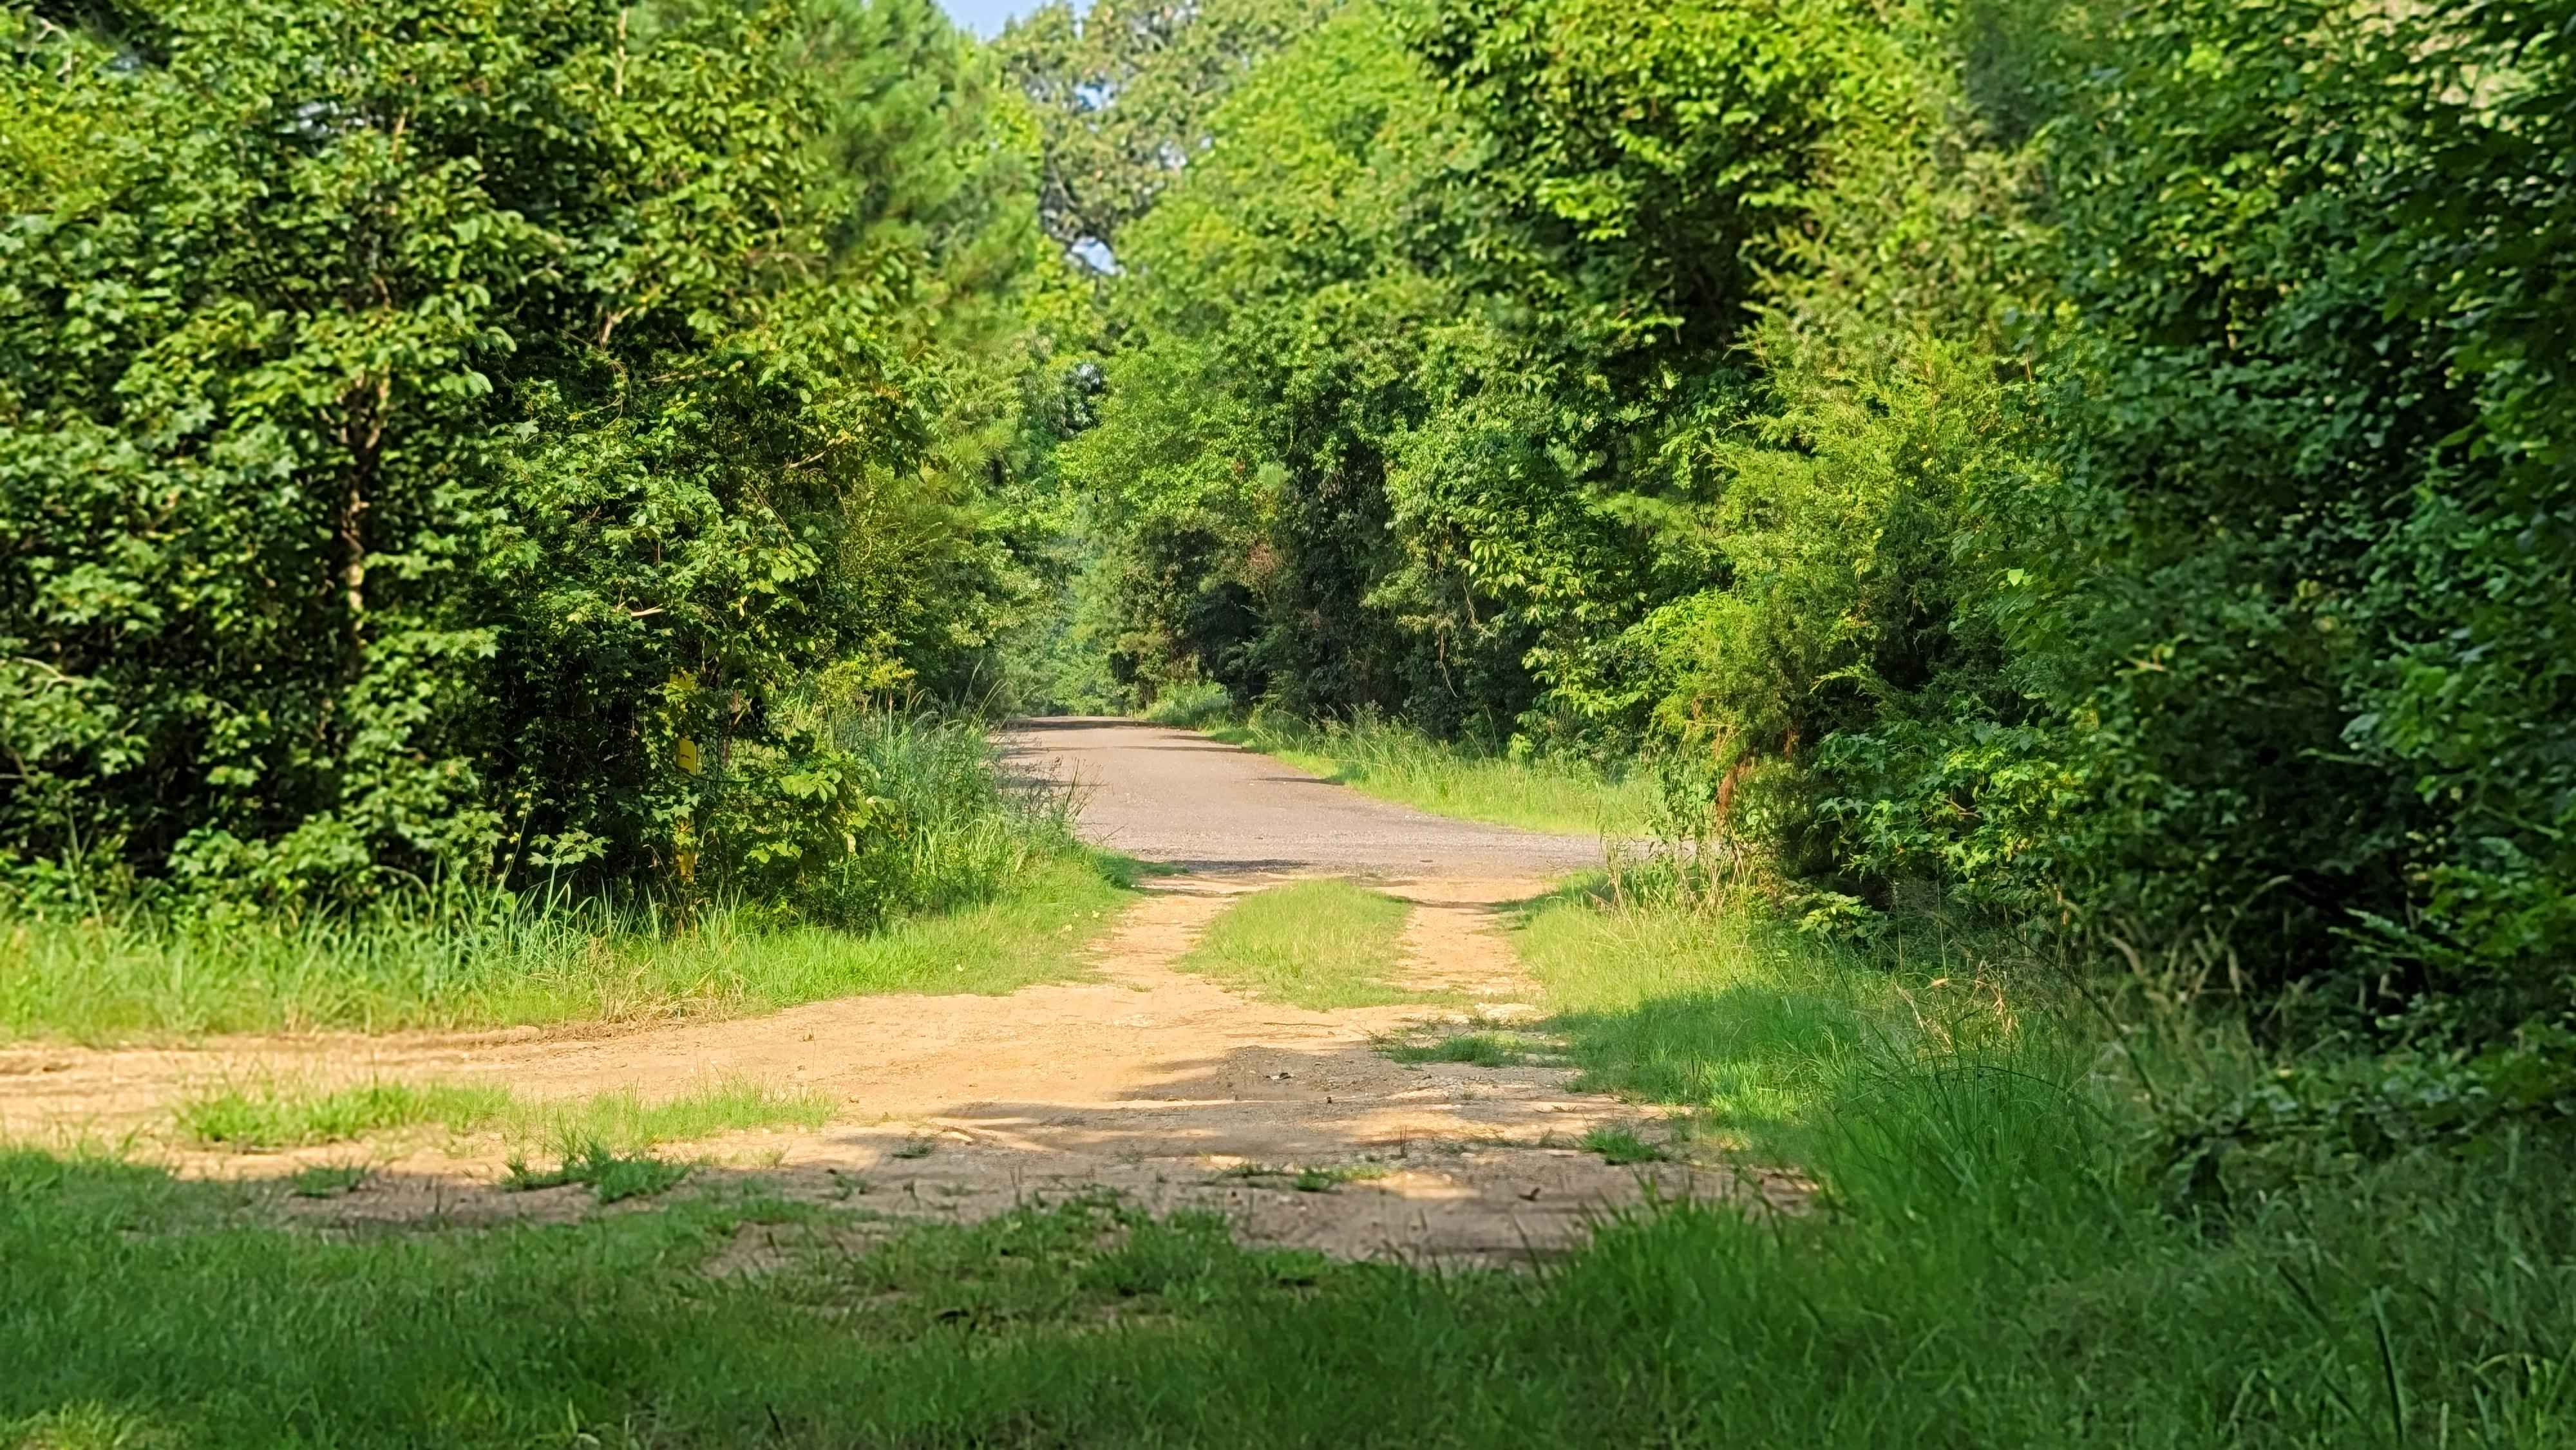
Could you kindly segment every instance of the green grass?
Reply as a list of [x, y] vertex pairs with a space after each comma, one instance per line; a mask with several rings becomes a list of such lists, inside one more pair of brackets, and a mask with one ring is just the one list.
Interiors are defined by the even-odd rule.
[[299, 1198], [324, 1199], [341, 1196], [361, 1186], [371, 1175], [372, 1170], [363, 1165], [325, 1165], [310, 1165], [298, 1171], [289, 1181], [290, 1191]]
[[1631, 1129], [1597, 1127], [1586, 1133], [1581, 1143], [1583, 1150], [1599, 1155], [1607, 1164], [1621, 1166], [1665, 1160], [1669, 1155], [1665, 1149], [1647, 1140]]
[[1366, 715], [1350, 721], [1309, 722], [1264, 709], [1244, 717], [1224, 707], [1221, 691], [1214, 700], [1190, 695], [1147, 713], [1147, 719], [1201, 730], [1216, 739], [1248, 748], [1376, 797], [1432, 813], [1563, 834], [1626, 837], [1642, 833], [1653, 818], [1658, 790], [1647, 777], [1615, 775], [1587, 762], [1546, 757], [1519, 758], [1466, 744], [1439, 741], [1405, 725]]
[[267, 1081], [252, 1087], [228, 1086], [187, 1099], [175, 1111], [178, 1129], [199, 1144], [248, 1150], [285, 1149], [354, 1140], [366, 1136], [431, 1125], [459, 1133], [476, 1131], [514, 1107], [509, 1094], [501, 1088], [444, 1084], [421, 1085], [379, 1081], [329, 1090], [307, 1090]]
[[510, 1159], [502, 1185], [505, 1191], [535, 1191], [570, 1185], [590, 1186], [599, 1203], [608, 1204], [633, 1198], [657, 1196], [677, 1186], [689, 1176], [691, 1167], [639, 1153], [622, 1153], [594, 1140], [566, 1148], [557, 1167], [539, 1171], [521, 1159]]
[[[1619, 1218], [1544, 1275], [1410, 1269], [1237, 1248], [1214, 1217], [1153, 1220], [1100, 1205], [1032, 1207], [980, 1225], [870, 1230], [835, 1211], [789, 1206], [709, 1169], [659, 1209], [565, 1226], [468, 1229], [343, 1241], [249, 1226], [230, 1191], [111, 1162], [0, 1156], [0, 1444], [115, 1430], [132, 1443], [255, 1445], [1188, 1444], [1343, 1445], [2550, 1445], [2576, 1434], [2569, 1348], [2576, 1338], [2576, 1168], [2538, 1145], [2477, 1166], [2405, 1163], [2248, 1208], [2221, 1234], [2159, 1212], [2115, 1172], [2111, 1145], [1962, 1063], [1889, 1082], [1840, 1105], [1844, 1146], [1817, 1168], [1837, 1185], [1837, 1211], [1784, 1220], [1685, 1203]], [[701, 1268], [740, 1234], [782, 1246], [785, 1264], [759, 1276], [710, 1278]]]
[[1447, 1035], [1428, 1042], [1394, 1042], [1381, 1049], [1391, 1060], [1410, 1065], [1445, 1063], [1501, 1068], [1557, 1060], [1554, 1045], [1529, 1034], [1481, 1030]]
[[[597, 1191], [667, 1190], [654, 1208], [581, 1223], [332, 1238], [261, 1226], [251, 1192], [99, 1159], [0, 1154], [0, 1444], [612, 1445], [1734, 1445], [2539, 1446], [2576, 1444], [2576, 1152], [2566, 1138], [2504, 1137], [2473, 1159], [2422, 1151], [2377, 1164], [2323, 1155], [2309, 1172], [2180, 1209], [2140, 1150], [2146, 1123], [2130, 1052], [2171, 1092], [2263, 1069], [2242, 1031], [2168, 1025], [2113, 1050], [2050, 991], [1957, 945], [1900, 938], [1870, 954], [1724, 915], [1609, 908], [1571, 893], [1532, 907], [1517, 937], [1562, 1015], [1552, 1026], [1595, 1084], [1692, 1110], [1760, 1162], [1792, 1163], [1817, 1186], [1812, 1211], [1789, 1216], [1715, 1202], [1663, 1202], [1608, 1219], [1576, 1252], [1536, 1273], [1413, 1269], [1238, 1248], [1219, 1217], [1152, 1219], [1098, 1202], [1030, 1207], [978, 1225], [896, 1225], [768, 1197], [751, 1177], [700, 1166], [675, 1190], [631, 1151], [567, 1153]], [[711, 1277], [706, 1266], [743, 1240], [772, 1247], [765, 1273]], [[1338, 1169], [1253, 1169], [1268, 1186], [1329, 1191]]]
[[566, 1100], [529, 1100], [496, 1086], [381, 1082], [318, 1090], [275, 1081], [220, 1088], [183, 1102], [174, 1114], [180, 1131], [197, 1142], [247, 1150], [304, 1147], [432, 1126], [457, 1134], [492, 1134], [514, 1141], [548, 1140], [564, 1145], [599, 1145], [627, 1152], [663, 1142], [704, 1139], [735, 1131], [784, 1126], [819, 1127], [830, 1117], [830, 1100], [810, 1090], [780, 1089], [745, 1080], [727, 1080], [650, 1102], [630, 1089]]
[[1401, 936], [1411, 909], [1406, 903], [1337, 878], [1296, 882], [1250, 894], [1229, 906], [1177, 966], [1251, 997], [1315, 1011], [1426, 1000], [1391, 983], [1401, 959]]
[[1082, 952], [1131, 900], [1125, 862], [1061, 854], [1033, 862], [999, 898], [861, 933], [807, 925], [778, 925], [759, 912], [712, 913], [681, 929], [597, 904], [565, 904], [469, 918], [300, 919], [185, 929], [140, 918], [0, 922], [0, 1038], [45, 1035], [92, 1041], [272, 1030], [439, 1028], [758, 1012], [808, 1001], [865, 993], [1008, 993], [1028, 984], [1082, 975]]
[[756, 1012], [819, 998], [877, 992], [1000, 992], [1081, 972], [1080, 949], [1118, 912], [1133, 865], [1086, 851], [1073, 838], [1069, 795], [1012, 781], [977, 721], [912, 712], [858, 709], [815, 721], [868, 766], [889, 828], [857, 839], [852, 852], [778, 886], [779, 899], [696, 905], [676, 920], [658, 898], [577, 897], [522, 879], [518, 895], [423, 889], [359, 912], [249, 910], [212, 901], [167, 914], [109, 901], [0, 919], [0, 1037], [56, 1036], [91, 1041], [275, 1030], [433, 1028]]
[[1545, 1025], [1580, 1072], [1579, 1087], [1693, 1108], [1702, 1124], [1739, 1141], [1792, 1127], [1804, 1110], [1893, 1049], [1937, 1030], [1972, 1043], [1993, 1026], [1975, 969], [1912, 972], [1745, 915], [1710, 911], [1607, 908], [1586, 891], [1568, 890], [1529, 908], [1515, 930], [1515, 945], [1556, 1015]]

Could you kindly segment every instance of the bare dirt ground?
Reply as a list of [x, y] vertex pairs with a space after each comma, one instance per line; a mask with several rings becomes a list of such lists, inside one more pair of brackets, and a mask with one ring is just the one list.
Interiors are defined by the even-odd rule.
[[[568, 1217], [595, 1210], [584, 1188], [501, 1192], [503, 1144], [431, 1136], [276, 1153], [208, 1153], [176, 1144], [169, 1129], [174, 1103], [213, 1084], [276, 1077], [313, 1085], [379, 1080], [499, 1083], [535, 1099], [632, 1089], [651, 1099], [731, 1077], [817, 1090], [837, 1106], [824, 1128], [742, 1133], [664, 1151], [699, 1161], [698, 1180], [755, 1179], [777, 1193], [901, 1217], [979, 1218], [1017, 1205], [1109, 1189], [1142, 1208], [1223, 1210], [1249, 1240], [1348, 1255], [1504, 1262], [1563, 1246], [1590, 1219], [1653, 1192], [1796, 1199], [1797, 1185], [1684, 1162], [1614, 1167], [1575, 1145], [1593, 1127], [1637, 1125], [1639, 1108], [1572, 1090], [1560, 1068], [1397, 1065], [1379, 1050], [1390, 1037], [1438, 1030], [1457, 1008], [1392, 1007], [1315, 1012], [1246, 1000], [1172, 967], [1231, 898], [1302, 874], [1357, 875], [1412, 903], [1406, 984], [1465, 995], [1478, 1018], [1507, 1019], [1535, 1012], [1536, 995], [1500, 929], [1500, 909], [1598, 856], [1593, 844], [1430, 817], [1370, 800], [1196, 735], [1118, 721], [1045, 721], [1016, 733], [1010, 745], [1024, 769], [1074, 781], [1085, 792], [1085, 831], [1106, 846], [1189, 869], [1158, 881], [1097, 948], [1092, 977], [1001, 996], [873, 996], [816, 1003], [758, 1017], [611, 1032], [212, 1039], [186, 1048], [99, 1050], [29, 1046], [0, 1050], [0, 1134], [21, 1141], [107, 1141], [193, 1174], [264, 1186], [280, 1213], [345, 1227]], [[291, 1199], [277, 1186], [301, 1167], [359, 1163], [375, 1170], [357, 1190], [329, 1200]], [[1296, 1190], [1294, 1170], [1325, 1169], [1337, 1180], [1327, 1191]]]

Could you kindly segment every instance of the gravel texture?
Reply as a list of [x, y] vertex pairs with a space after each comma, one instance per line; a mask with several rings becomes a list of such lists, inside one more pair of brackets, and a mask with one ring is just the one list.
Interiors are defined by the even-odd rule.
[[1026, 775], [1069, 783], [1076, 791], [1084, 837], [1103, 848], [1194, 871], [1392, 874], [1409, 878], [1550, 876], [1602, 865], [1600, 841], [1441, 817], [1364, 796], [1275, 760], [1187, 731], [1114, 718], [1062, 717], [1021, 722], [1004, 737], [1009, 759]]

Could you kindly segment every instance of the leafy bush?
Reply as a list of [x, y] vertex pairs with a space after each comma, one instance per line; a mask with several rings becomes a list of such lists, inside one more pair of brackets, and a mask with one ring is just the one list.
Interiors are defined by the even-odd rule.
[[1460, 0], [1415, 8], [1351, 7], [1259, 68], [1216, 112], [1212, 153], [1126, 232], [1133, 269], [1110, 293], [1128, 332], [1068, 472], [1098, 493], [1132, 676], [1205, 680], [1314, 718], [1376, 706], [1435, 732], [1651, 757], [1672, 782], [1677, 833], [1847, 917], [1922, 893], [2097, 946], [2184, 941], [2220, 954], [2236, 990], [2327, 1005], [2365, 1033], [2392, 1014], [2486, 1043], [2553, 1007], [2576, 935], [2576, 764], [2562, 720], [2576, 715], [2567, 255], [2576, 254], [2576, 62], [2567, 0], [2403, 8], [2203, 1], [2139, 8], [2012, 0], [1853, 9], [1828, 3], [1643, 7]]
[[1197, 728], [1227, 720], [1235, 713], [1232, 698], [1222, 686], [1203, 682], [1166, 688], [1142, 714], [1150, 722], [1186, 728]]
[[0, 18], [0, 424], [0, 724], [12, 775], [0, 804], [8, 884], [41, 897], [141, 880], [230, 901], [363, 900], [433, 876], [502, 884], [562, 870], [703, 886], [763, 880], [848, 853], [884, 823], [865, 764], [788, 704], [827, 668], [880, 687], [971, 629], [1003, 588], [960, 495], [924, 464], [926, 403], [882, 323], [904, 255], [871, 233], [861, 254], [835, 251], [864, 202], [829, 145], [842, 115], [795, 6], [675, 3], [639, 13], [604, 0], [453, 4], [191, 3], [87, 7], [73, 29], [19, 9]]
[[869, 802], [868, 829], [847, 842], [822, 844], [820, 868], [777, 883], [777, 896], [811, 918], [842, 925], [871, 926], [891, 915], [951, 909], [990, 901], [1048, 859], [1076, 852], [1071, 797], [1055, 784], [1009, 779], [991, 740], [978, 721], [882, 711], [854, 711], [835, 718], [826, 729], [836, 759], [847, 764], [849, 785]]
[[2119, 67], [2096, 88], [2096, 124], [2065, 148], [2064, 290], [2086, 317], [2084, 397], [2054, 404], [2073, 479], [2111, 532], [2116, 574], [2069, 589], [2085, 616], [2072, 642], [2099, 682], [2084, 701], [2158, 793], [2111, 844], [2141, 875], [2130, 894], [2172, 915], [2267, 888], [2272, 929], [2261, 953], [2294, 973], [2366, 945], [2366, 956], [2399, 971], [2388, 990], [2554, 991], [2548, 967], [2576, 947], [2567, 907], [2576, 771], [2558, 724], [2576, 704], [2568, 647], [2576, 640], [2576, 543], [2553, 518], [2572, 495], [2564, 385], [2571, 319], [2562, 258], [2576, 238], [2576, 58], [2565, 45], [2576, 7], [2464, 5], [2383, 21], [2330, 5], [2182, 7], [2124, 29]]
[[2044, 154], [2054, 232], [2023, 256], [2055, 310], [2017, 446], [2032, 462], [1972, 488], [1950, 516], [1949, 564], [1969, 563], [1958, 618], [1986, 621], [1998, 666], [1973, 694], [1935, 688], [1822, 746], [1847, 862], [1865, 875], [1935, 875], [1971, 896], [2145, 940], [2223, 936], [2243, 986], [2266, 992], [2330, 977], [2367, 1021], [2429, 993], [2448, 1028], [2487, 1041], [2559, 999], [2575, 858], [2565, 852], [2576, 788], [2559, 721], [2576, 703], [2567, 666], [2576, 549], [2555, 520], [2567, 497], [2564, 254], [2576, 216], [2576, 157], [2563, 142], [2576, 101], [2565, 6], [2464, 5], [2390, 17], [2328, 4], [2245, 7], [2211, 2], [2131, 12], [2099, 35]]
[[98, 900], [0, 915], [0, 1033], [114, 1038], [144, 1034], [478, 1025], [759, 1010], [848, 993], [892, 990], [1003, 991], [1062, 972], [1083, 938], [1116, 912], [1123, 868], [1075, 845], [1064, 792], [1008, 777], [990, 741], [972, 720], [874, 712], [836, 720], [827, 729], [875, 803], [873, 824], [854, 852], [833, 841], [829, 862], [711, 889], [587, 891], [576, 871], [551, 880], [528, 873], [513, 890], [478, 889], [459, 882], [387, 893], [362, 903], [282, 903], [251, 918], [198, 903]]
[[2282, 1067], [2263, 1080], [2235, 1092], [2205, 1081], [2186, 1099], [2168, 1106], [2156, 1136], [2155, 1157], [2169, 1199], [2177, 1208], [2224, 1212], [2306, 1180], [2336, 1181], [2360, 1168], [2419, 1153], [2478, 1162], [2525, 1148], [2562, 1152], [2576, 1136], [2576, 1032], [2564, 1020], [2528, 1023], [2506, 1040], [2473, 1050], [2434, 1044], [2372, 1056], [2320, 1056]]

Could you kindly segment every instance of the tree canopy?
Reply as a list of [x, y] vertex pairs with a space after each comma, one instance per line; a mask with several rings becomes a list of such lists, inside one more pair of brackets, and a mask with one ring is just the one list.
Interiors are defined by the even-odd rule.
[[882, 68], [906, 46], [972, 69], [961, 43], [929, 9], [594, 3], [348, 6], [275, 0], [83, 10], [76, 22], [8, 14], [0, 250], [0, 727], [12, 774], [0, 821], [29, 880], [133, 876], [249, 900], [373, 892], [397, 882], [565, 869], [757, 878], [868, 828], [870, 791], [798, 707], [818, 690], [890, 686], [989, 627], [1012, 587], [967, 487], [934, 468], [945, 327], [1030, 259], [1008, 206], [1008, 127], [889, 114]]
[[787, 894], [894, 823], [828, 722], [840, 703], [888, 691], [1133, 706], [1189, 683], [1309, 716], [1379, 711], [1441, 736], [1657, 770], [1674, 830], [1795, 913], [1858, 930], [1927, 895], [2050, 942], [2162, 947], [2365, 1033], [2440, 1017], [2490, 1034], [2564, 999], [2576, 857], [2568, 279], [2576, 204], [2569, 0], [2112, 6], [2091, 0], [1252, 0], [1044, 7], [979, 46], [922, 0], [548, 0], [442, 6], [158, 0], [0, 10], [0, 718], [9, 890], [61, 894], [83, 880], [241, 903], [363, 896], [412, 880], [508, 881], [532, 871]]
[[1396, 0], [1351, 4], [1256, 68], [1209, 113], [1205, 148], [1122, 233], [1099, 423], [1064, 451], [1104, 540], [1095, 610], [1135, 692], [1195, 679], [1308, 713], [1374, 708], [1501, 744], [1664, 761], [1688, 819], [1828, 917], [1869, 914], [1919, 886], [2047, 932], [2196, 943], [2249, 987], [2337, 981], [2367, 1017], [2466, 992], [2509, 1019], [2564, 990], [2570, 802], [2563, 382], [2571, 151], [2565, 5], [2485, 3], [2394, 12], [2336, 5], [1694, 2], [1673, 6]]

